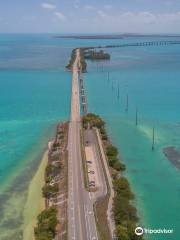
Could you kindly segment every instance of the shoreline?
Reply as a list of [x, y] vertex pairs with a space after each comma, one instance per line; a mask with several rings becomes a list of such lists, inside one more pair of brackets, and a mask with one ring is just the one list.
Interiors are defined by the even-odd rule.
[[[83, 117], [82, 121], [82, 125], [84, 129], [89, 129], [96, 128], [96, 134], [98, 141], [99, 146], [101, 150], [101, 156], [103, 160], [104, 164], [103, 165], [105, 169], [104, 171], [106, 176], [106, 183], [108, 187], [108, 193], [103, 199], [95, 201], [95, 208], [97, 225], [99, 230], [99, 233], [102, 239], [109, 239], [108, 234], [103, 226], [109, 225], [109, 229], [111, 232], [112, 239], [114, 236], [120, 239], [135, 239], [136, 235], [135, 234], [134, 229], [139, 225], [140, 219], [137, 213], [137, 209], [133, 202], [137, 199], [132, 191], [130, 184], [124, 173], [126, 170], [126, 166], [121, 160], [118, 149], [112, 142], [107, 131], [105, 126], [106, 122], [98, 115], [91, 113], [89, 113]], [[107, 221], [105, 223], [105, 217]]]
[[[53, 238], [54, 240], [57, 236], [61, 235], [65, 236], [67, 229], [66, 213], [67, 203], [66, 199], [67, 197], [67, 156], [67, 144], [68, 122], [62, 123], [57, 123], [56, 133], [53, 139], [49, 140], [48, 144], [48, 148], [43, 157], [42, 162], [37, 173], [32, 182], [32, 192], [36, 193], [34, 194], [30, 192], [29, 203], [26, 204], [28, 210], [30, 208], [33, 201], [30, 200], [36, 196], [39, 202], [39, 207], [37, 207], [33, 214], [30, 213], [29, 225], [24, 232], [24, 240], [32, 240], [44, 238], [45, 235], [49, 239]], [[26, 213], [27, 221], [29, 216]], [[38, 185], [38, 188], [35, 186]]]
[[46, 150], [43, 155], [38, 168], [35, 174], [30, 183], [28, 190], [28, 194], [26, 203], [24, 208], [23, 215], [24, 220], [23, 223], [23, 240], [34, 240], [34, 228], [36, 224], [38, 214], [43, 210], [45, 209], [45, 202], [42, 195], [42, 188], [45, 182], [44, 177], [45, 169], [47, 165], [48, 159], [48, 150]]

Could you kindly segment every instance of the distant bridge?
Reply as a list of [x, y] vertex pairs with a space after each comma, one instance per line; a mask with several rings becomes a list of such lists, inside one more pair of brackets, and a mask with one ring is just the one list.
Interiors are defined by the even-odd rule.
[[148, 46], [154, 46], [171, 45], [180, 45], [180, 40], [178, 41], [179, 40], [176, 40], [172, 41], [156, 41], [140, 42], [132, 43], [128, 43], [113, 45], [106, 45], [95, 46], [83, 47], [79, 49], [86, 50], [102, 48], [114, 48], [127, 47], [131, 47]]
[[170, 45], [180, 45], [180, 39], [179, 41], [175, 41], [176, 40], [172, 41], [155, 41], [141, 42], [131, 43], [127, 43], [115, 45], [109, 45], [96, 47], [99, 48], [115, 48], [119, 47], [117, 48], [124, 47], [132, 47], [147, 46], [155, 46]]

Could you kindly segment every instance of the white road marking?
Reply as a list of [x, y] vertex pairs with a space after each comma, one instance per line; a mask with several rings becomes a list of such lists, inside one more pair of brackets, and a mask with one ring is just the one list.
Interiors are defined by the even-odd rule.
[[89, 196], [90, 200], [92, 199], [91, 194], [91, 192], [89, 192]]
[[89, 229], [87, 218], [86, 209], [85, 205], [84, 205], [85, 219], [86, 227], [86, 231], [88, 239], [89, 240], [90, 240], [89, 234], [90, 236]]
[[[86, 199], [89, 205], [93, 202], [89, 202], [93, 195], [89, 194], [89, 199], [87, 193], [84, 196], [84, 185], [83, 183], [84, 181], [82, 169], [82, 162], [78, 161], [77, 157], [81, 156], [81, 151], [79, 142], [80, 136], [79, 127], [80, 129], [80, 115], [79, 92], [78, 79], [79, 75], [78, 70], [79, 59], [78, 54], [79, 56], [79, 50], [73, 68], [72, 92], [71, 107], [71, 118], [69, 126], [69, 136], [68, 141], [69, 159], [68, 166], [69, 168], [68, 173], [69, 199], [70, 209], [69, 216], [72, 216], [69, 223], [69, 234], [70, 232], [69, 238], [79, 240], [92, 240], [95, 232], [94, 226], [94, 222], [92, 218], [92, 212], [85, 208], [85, 204], [83, 210], [83, 205], [77, 205], [80, 203], [78, 194], [81, 192], [84, 202], [86, 202]], [[83, 225], [87, 225], [86, 226], [87, 231], [84, 230], [85, 226]], [[91, 230], [91, 224], [93, 225]], [[83, 222], [85, 218], [85, 223]]]

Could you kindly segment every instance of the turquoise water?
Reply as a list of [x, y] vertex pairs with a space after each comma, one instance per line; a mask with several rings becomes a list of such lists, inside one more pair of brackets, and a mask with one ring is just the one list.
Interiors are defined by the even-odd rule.
[[[162, 148], [168, 146], [174, 146], [180, 149], [180, 113], [179, 109], [180, 103], [179, 95], [180, 89], [180, 46], [167, 46], [165, 47], [148, 47], [125, 49], [113, 50], [111, 62], [102, 64], [91, 64], [90, 71], [86, 76], [86, 87], [88, 91], [88, 96], [89, 110], [102, 115], [106, 120], [108, 129], [112, 140], [118, 147], [120, 151], [120, 156], [127, 166], [127, 170], [126, 174], [136, 195], [136, 203], [141, 221], [141, 225], [145, 227], [154, 229], [161, 228], [173, 229], [174, 233], [170, 235], [146, 235], [147, 239], [156, 240], [176, 240], [180, 238], [180, 173], [164, 156], [162, 152]], [[153, 126], [155, 129], [155, 151], [151, 152]], [[125, 111], [127, 93], [129, 97], [129, 106], [128, 113]], [[138, 127], [135, 123], [136, 107], [138, 108]], [[110, 72], [110, 80], [108, 80], [106, 69]], [[118, 86], [120, 94], [118, 98]]]
[[[127, 166], [127, 174], [136, 196], [136, 202], [142, 225], [148, 228], [168, 227], [174, 229], [174, 234], [170, 236], [148, 236], [150, 240], [170, 239], [175, 240], [179, 239], [180, 235], [178, 228], [180, 221], [180, 172], [162, 155], [162, 147], [167, 146], [175, 146], [180, 149], [180, 113], [179, 109], [180, 75], [180, 46], [172, 46], [150, 47], [115, 49], [109, 50], [112, 54], [111, 62], [104, 63], [88, 63], [88, 72], [86, 76], [86, 87], [88, 95], [88, 104], [89, 110], [100, 114], [106, 119], [108, 130], [114, 143], [119, 147], [121, 157]], [[26, 190], [39, 164], [42, 153], [47, 145], [48, 139], [52, 137], [57, 121], [68, 119], [70, 107], [71, 76], [64, 68], [70, 55], [72, 48], [79, 46], [107, 44], [142, 41], [150, 39], [129, 38], [121, 40], [78, 40], [56, 39], [49, 35], [35, 35], [9, 34], [0, 36], [0, 84], [1, 88], [0, 101], [0, 209], [1, 216], [0, 223], [0, 240], [20, 239], [23, 207], [26, 199]], [[151, 152], [152, 132], [153, 125], [155, 129], [155, 151]], [[135, 127], [135, 110], [138, 106], [139, 125]], [[126, 97], [127, 93], [129, 97], [129, 112], [125, 113]], [[120, 99], [117, 98], [117, 89], [119, 85]], [[107, 69], [110, 73], [110, 81], [107, 77]]]
[[47, 36], [2, 35], [0, 42], [0, 83], [1, 87], [0, 102], [0, 198], [0, 211], [1, 215], [0, 224], [0, 239], [4, 240], [7, 239], [20, 239], [23, 207], [26, 199], [28, 186], [39, 164], [43, 152], [47, 145], [48, 141], [53, 135], [57, 122], [68, 118], [69, 114], [69, 105], [71, 82], [71, 75], [64, 70], [64, 62], [67, 62], [68, 56], [68, 51], [61, 44], [57, 45], [52, 45], [51, 38]]

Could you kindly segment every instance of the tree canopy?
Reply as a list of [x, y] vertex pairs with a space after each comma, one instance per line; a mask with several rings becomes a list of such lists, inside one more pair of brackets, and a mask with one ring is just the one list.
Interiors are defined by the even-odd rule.
[[82, 118], [83, 125], [86, 129], [87, 128], [89, 124], [89, 127], [96, 127], [100, 129], [104, 127], [105, 123], [100, 117], [100, 116], [90, 113], [89, 113]]
[[55, 236], [56, 231], [56, 227], [58, 223], [56, 215], [57, 215], [57, 211], [56, 208], [52, 207], [51, 208], [44, 210], [38, 217], [38, 221], [37, 226], [34, 231], [35, 233], [35, 239], [38, 240], [52, 240]]

